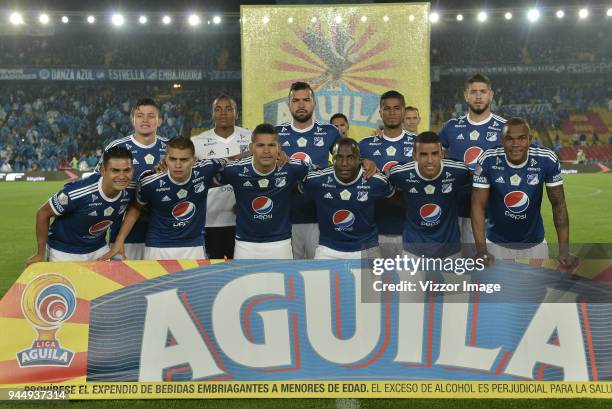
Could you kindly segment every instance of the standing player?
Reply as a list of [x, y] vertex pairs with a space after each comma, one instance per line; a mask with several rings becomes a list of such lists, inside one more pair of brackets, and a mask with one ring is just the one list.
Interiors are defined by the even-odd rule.
[[[36, 219], [37, 253], [26, 260], [26, 265], [44, 260], [46, 250], [48, 253], [48, 261], [81, 261], [94, 260], [109, 250], [106, 241], [106, 231], [112, 224], [119, 224], [128, 205], [134, 196], [132, 154], [125, 147], [112, 147], [104, 152], [99, 172], [77, 181], [69, 183], [47, 201], [37, 212]], [[50, 226], [51, 217], [56, 218]]]
[[[133, 107], [130, 115], [132, 124], [134, 128], [134, 134], [111, 142], [104, 150], [117, 146], [126, 147], [133, 155], [133, 181], [137, 182], [144, 173], [152, 170], [160, 161], [166, 150], [166, 143], [155, 133], [163, 120], [160, 115], [160, 108], [154, 100], [149, 98], [144, 98], [137, 101]], [[126, 239], [125, 248], [125, 256], [129, 259], [139, 260], [144, 258], [144, 242], [148, 224], [140, 218]], [[110, 243], [114, 242], [119, 230], [119, 225], [115, 224], [111, 229]]]
[[332, 115], [330, 119], [330, 123], [336, 127], [342, 137], [348, 137], [350, 126], [347, 118], [344, 114], [340, 113], [335, 113], [337, 114]]
[[[463, 161], [472, 172], [475, 168], [479, 157], [485, 150], [498, 147], [501, 143], [501, 133], [506, 120], [492, 113], [490, 107], [494, 95], [489, 78], [482, 74], [474, 74], [465, 85], [464, 97], [468, 107], [468, 114], [454, 119], [450, 119], [443, 127], [440, 133], [441, 145], [447, 150], [446, 157], [458, 161]], [[470, 213], [470, 188], [468, 188], [461, 199], [460, 218], [461, 239], [462, 243], [473, 243], [473, 235], [471, 230]]]
[[373, 254], [377, 252], [378, 242], [378, 228], [374, 219], [374, 205], [376, 200], [391, 196], [393, 191], [384, 175], [377, 173], [365, 180], [358, 143], [348, 138], [343, 138], [336, 143], [333, 150], [333, 166], [319, 171], [310, 172], [302, 185], [303, 192], [315, 200], [320, 233], [319, 244], [314, 255], [316, 259], [350, 259], [361, 258], [363, 250]]
[[[302, 82], [295, 82], [291, 86], [288, 98], [289, 110], [293, 119], [292, 123], [284, 123], [275, 127], [281, 147], [291, 158], [305, 161], [308, 164], [320, 168], [328, 167], [329, 159], [329, 154], [336, 141], [341, 137], [337, 129], [332, 124], [322, 124], [314, 120], [313, 115], [316, 103], [314, 92], [308, 83]], [[303, 196], [293, 194], [291, 208], [292, 238], [293, 254], [296, 259], [313, 258], [319, 235], [316, 212], [314, 204], [311, 200], [304, 200]]]
[[128, 211], [116, 240], [111, 249], [102, 259], [106, 259], [124, 251], [124, 241], [140, 214], [142, 207], [148, 205], [151, 211], [151, 220], [145, 242], [145, 259], [161, 260], [166, 259], [206, 259], [204, 232], [203, 228], [206, 217], [206, 201], [208, 188], [213, 177], [220, 170], [224, 161], [214, 160], [203, 160], [196, 163], [194, 146], [189, 138], [175, 138], [167, 143], [165, 159], [167, 171], [143, 177], [138, 185], [137, 201]]
[[[387, 91], [380, 97], [380, 114], [383, 124], [383, 130], [381, 136], [372, 136], [362, 139], [359, 145], [362, 157], [369, 159], [375, 162], [378, 168], [386, 172], [395, 165], [408, 162], [413, 160], [414, 135], [403, 129], [403, 121], [405, 117], [405, 100], [403, 95], [396, 91]], [[402, 252], [402, 234], [404, 230], [404, 209], [396, 199], [385, 199], [376, 204], [376, 219], [379, 229], [382, 254], [384, 257], [391, 258]]]
[[411, 106], [405, 106], [405, 113], [403, 123], [403, 128], [410, 134], [416, 136], [418, 133], [418, 127], [421, 121], [420, 113], [417, 107]]
[[405, 222], [403, 236], [404, 250], [414, 257], [424, 255], [428, 257], [456, 257], [461, 250], [457, 201], [460, 194], [470, 182], [470, 175], [466, 166], [461, 162], [444, 159], [439, 136], [433, 132], [423, 132], [417, 136], [413, 162], [391, 168], [389, 177], [390, 183], [403, 190], [405, 201]]
[[229, 183], [233, 186], [237, 204], [237, 214], [234, 259], [293, 259], [291, 242], [291, 226], [289, 218], [291, 192], [295, 185], [305, 177], [309, 168], [304, 162], [292, 159], [281, 167], [277, 162], [279, 156], [280, 146], [274, 127], [268, 124], [261, 124], [254, 129], [250, 146], [253, 156], [236, 161], [229, 162], [217, 178], [219, 184]]
[[[213, 101], [212, 109], [215, 127], [192, 138], [195, 147], [196, 157], [200, 159], [207, 159], [226, 158], [241, 154], [248, 151], [252, 133], [247, 129], [235, 126], [237, 118], [237, 105], [233, 99], [225, 95], [221, 95]], [[232, 185], [210, 188], [207, 201], [206, 235], [207, 239], [207, 250], [209, 257], [215, 259], [234, 258], [234, 238], [236, 226], [236, 214], [235, 209], [236, 203]]]
[[[486, 151], [479, 160], [478, 165], [474, 172], [471, 217], [478, 256], [492, 261], [491, 256], [507, 259], [518, 258], [548, 258], [548, 248], [546, 244], [541, 213], [541, 204], [544, 184], [546, 186], [547, 194], [552, 206], [554, 224], [556, 229], [559, 245], [559, 260], [563, 267], [571, 267], [575, 262], [575, 257], [569, 254], [569, 219], [564, 196], [560, 163], [554, 152], [546, 148], [531, 146], [532, 136], [527, 122], [521, 118], [511, 118], [505, 126], [503, 136], [503, 147]], [[488, 222], [485, 242], [485, 210], [488, 204]]]

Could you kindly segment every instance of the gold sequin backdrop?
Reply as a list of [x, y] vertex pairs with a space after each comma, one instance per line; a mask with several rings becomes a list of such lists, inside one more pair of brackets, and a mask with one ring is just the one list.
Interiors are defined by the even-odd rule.
[[287, 96], [290, 85], [296, 81], [308, 81], [315, 89], [317, 105], [314, 116], [317, 120], [327, 122], [334, 113], [343, 112], [351, 123], [351, 137], [358, 139], [371, 133], [371, 129], [379, 123], [378, 105], [380, 94], [393, 88], [405, 95], [407, 105], [414, 105], [420, 109], [422, 120], [419, 130], [429, 129], [430, 96], [429, 27], [429, 3], [411, 3], [413, 4], [273, 6], [241, 6], [242, 75], [242, 99], [243, 125], [252, 128], [263, 121], [275, 124], [291, 121], [287, 105]]

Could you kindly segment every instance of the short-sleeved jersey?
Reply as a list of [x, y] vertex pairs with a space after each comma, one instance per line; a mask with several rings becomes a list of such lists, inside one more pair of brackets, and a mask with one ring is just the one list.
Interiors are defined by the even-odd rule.
[[[333, 125], [320, 123], [315, 121], [311, 127], [301, 130], [288, 123], [279, 125], [275, 127], [281, 145], [283, 150], [290, 158], [302, 160], [308, 164], [318, 168], [324, 168], [328, 166], [329, 162], [329, 155], [335, 143], [341, 137], [338, 131]], [[291, 212], [290, 216], [291, 222], [295, 224], [312, 223], [316, 223], [317, 219], [314, 204], [309, 200], [304, 200], [304, 197], [295, 193], [292, 197]]]
[[487, 237], [491, 242], [510, 245], [533, 244], [541, 243], [544, 238], [544, 231], [542, 218], [540, 213], [544, 184], [549, 187], [557, 186], [563, 184], [560, 163], [554, 152], [546, 148], [529, 146], [527, 159], [522, 165], [513, 165], [507, 161], [503, 147], [486, 151], [480, 159], [473, 176], [473, 186], [477, 188], [489, 188]]
[[[235, 126], [232, 134], [226, 138], [220, 136], [215, 133], [213, 128], [191, 138], [195, 147], [196, 157], [199, 159], [215, 159], [238, 155], [248, 150], [251, 139], [251, 131], [247, 129]], [[206, 227], [213, 227], [234, 226], [236, 223], [236, 214], [234, 208], [236, 204], [233, 189], [231, 185], [226, 186], [210, 188], [208, 193]]]
[[[414, 161], [412, 156], [415, 140], [415, 135], [404, 130], [401, 135], [396, 138], [370, 136], [365, 138], [360, 141], [359, 145], [362, 158], [372, 160], [381, 171], [388, 172], [390, 168], [396, 165]], [[404, 208], [396, 202], [390, 199], [380, 201], [376, 204], [375, 215], [375, 219], [379, 227], [379, 233], [386, 235], [402, 235], [404, 228]]]
[[137, 195], [138, 202], [142, 205], [149, 205], [151, 212], [151, 219], [145, 241], [146, 246], [166, 248], [175, 247], [191, 247], [204, 245], [204, 228], [206, 216], [206, 203], [207, 193], [211, 180], [217, 172], [221, 170], [224, 160], [205, 160], [196, 162], [192, 169], [190, 177], [184, 182], [180, 183], [173, 180], [168, 172], [146, 176], [141, 179]]
[[[137, 141], [133, 134], [109, 143], [105, 150], [115, 146], [122, 146], [128, 149], [133, 155], [133, 165], [134, 171], [133, 176], [133, 180], [136, 184], [143, 174], [152, 170], [160, 161], [165, 156], [166, 148], [166, 141], [158, 136], [156, 136], [155, 142], [150, 145], [144, 145]], [[126, 243], [144, 243], [147, 228], [147, 223], [140, 219], [136, 223], [126, 239]], [[119, 230], [120, 226], [116, 224], [111, 227], [110, 242], [114, 242]]]
[[75, 254], [85, 254], [98, 250], [106, 244], [106, 233], [108, 228], [113, 225], [120, 225], [128, 204], [134, 199], [135, 184], [131, 184], [129, 188], [119, 193], [116, 197], [110, 198], [105, 195], [102, 190], [102, 175], [95, 173], [86, 178], [66, 184], [62, 189], [49, 199], [49, 203], [56, 217], [49, 229], [48, 244], [52, 249]]
[[332, 166], [322, 170], [310, 172], [302, 184], [301, 189], [305, 194], [313, 199], [316, 205], [317, 214], [320, 233], [319, 244], [338, 251], [348, 252], [359, 251], [378, 245], [378, 228], [374, 219], [374, 209], [376, 200], [393, 195], [393, 190], [384, 175], [378, 173], [368, 179], [363, 178], [363, 170], [360, 171], [356, 179], [349, 183], [341, 182], [336, 176]]
[[304, 162], [292, 159], [282, 167], [277, 167], [267, 174], [260, 173], [254, 168], [252, 156], [236, 161], [229, 162], [217, 177], [218, 184], [229, 184], [233, 186], [237, 205], [236, 228], [236, 239], [251, 242], [271, 242], [285, 240], [291, 237], [291, 225], [289, 217], [290, 209], [290, 196], [297, 183], [305, 178], [309, 168]]
[[403, 236], [404, 248], [412, 254], [434, 257], [444, 257], [458, 252], [461, 248], [459, 227], [457, 199], [470, 183], [470, 176], [468, 168], [460, 162], [442, 159], [440, 174], [432, 179], [428, 179], [420, 174], [417, 162], [412, 162], [391, 168], [389, 178], [391, 184], [403, 190], [405, 201], [405, 222]]

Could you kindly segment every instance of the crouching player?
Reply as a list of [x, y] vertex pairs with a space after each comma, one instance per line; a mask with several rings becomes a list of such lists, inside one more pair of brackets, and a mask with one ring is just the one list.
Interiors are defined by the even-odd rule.
[[[38, 211], [36, 217], [36, 233], [38, 249], [36, 254], [32, 256], [26, 261], [26, 265], [45, 260], [45, 251], [49, 261], [82, 261], [95, 260], [109, 250], [106, 240], [107, 229], [113, 224], [120, 223], [124, 213], [134, 196], [135, 187], [132, 183], [133, 168], [132, 163], [132, 154], [124, 147], [111, 147], [103, 153], [100, 172], [80, 180], [69, 183], [47, 201]], [[50, 219], [54, 217], [54, 222], [50, 225]]]

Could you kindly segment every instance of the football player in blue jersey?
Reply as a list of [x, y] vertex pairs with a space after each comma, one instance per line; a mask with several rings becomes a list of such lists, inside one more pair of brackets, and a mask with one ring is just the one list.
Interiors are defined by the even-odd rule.
[[415, 138], [418, 133], [418, 127], [421, 121], [420, 113], [417, 107], [411, 106], [405, 106], [405, 113], [403, 122], [403, 126], [404, 130], [410, 134], [415, 136]]
[[349, 134], [350, 125], [348, 119], [344, 114], [340, 113], [336, 113], [330, 117], [330, 123], [336, 127], [342, 137], [349, 137], [348, 132]]
[[423, 132], [417, 136], [413, 162], [395, 166], [390, 169], [389, 179], [391, 184], [403, 191], [405, 206], [405, 218], [403, 236], [404, 251], [410, 256], [418, 258], [422, 255], [429, 257], [458, 257], [461, 249], [457, 200], [470, 181], [470, 175], [467, 167], [461, 162], [444, 159], [439, 136], [433, 132]]
[[[134, 196], [132, 154], [125, 147], [112, 147], [104, 152], [99, 172], [80, 180], [69, 183], [47, 201], [37, 212], [36, 221], [37, 253], [26, 260], [26, 265], [44, 260], [46, 251], [48, 255], [48, 261], [81, 261], [94, 260], [109, 250], [106, 241], [106, 231], [112, 224], [120, 224], [127, 207]], [[54, 222], [50, 225], [50, 218], [54, 218]]]
[[364, 250], [369, 256], [376, 257], [378, 253], [378, 228], [374, 219], [374, 201], [393, 195], [393, 191], [384, 175], [377, 173], [367, 180], [364, 176], [358, 142], [348, 138], [343, 138], [336, 143], [333, 150], [333, 167], [310, 172], [300, 188], [304, 193], [315, 200], [320, 233], [319, 244], [315, 252], [315, 259], [347, 259], [360, 258]]
[[290, 211], [291, 205], [290, 198], [291, 192], [298, 182], [304, 179], [308, 171], [308, 166], [302, 161], [292, 159], [282, 165], [278, 162], [280, 147], [274, 127], [268, 124], [260, 124], [254, 129], [250, 146], [252, 156], [228, 163], [216, 178], [218, 183], [232, 185], [237, 205], [237, 212], [234, 259], [292, 259]]
[[[465, 84], [464, 97], [468, 107], [468, 113], [447, 121], [440, 132], [441, 145], [446, 149], [445, 157], [458, 161], [462, 161], [473, 171], [480, 156], [486, 150], [501, 146], [501, 133], [506, 120], [491, 112], [491, 105], [494, 95], [490, 80], [487, 76], [478, 73], [472, 76]], [[473, 243], [473, 235], [471, 229], [470, 214], [471, 190], [469, 186], [461, 199], [460, 218], [461, 242], [466, 243]]]
[[[474, 172], [471, 216], [475, 241], [477, 248], [477, 256], [492, 263], [494, 257], [505, 259], [524, 258], [532, 258], [543, 259], [548, 258], [548, 248], [546, 244], [541, 213], [541, 206], [544, 184], [552, 206], [553, 218], [559, 245], [559, 262], [563, 268], [571, 268], [576, 262], [576, 258], [569, 253], [569, 219], [564, 194], [560, 163], [556, 155], [549, 149], [531, 145], [532, 137], [528, 123], [523, 118], [511, 118], [505, 125], [503, 135], [503, 147], [487, 151], [482, 155]], [[488, 205], [488, 222], [485, 236], [485, 211]]]
[[115, 242], [109, 252], [101, 258], [107, 259], [119, 254], [124, 254], [124, 242], [139, 216], [143, 207], [149, 205], [151, 213], [151, 219], [145, 241], [145, 259], [206, 259], [204, 232], [207, 192], [213, 178], [221, 169], [225, 161], [221, 159], [196, 161], [194, 144], [189, 138], [175, 138], [167, 143], [165, 159], [167, 171], [145, 176], [140, 180], [136, 196], [137, 202], [130, 206]]
[[[144, 173], [153, 170], [163, 157], [166, 150], [166, 142], [155, 134], [163, 120], [160, 115], [160, 109], [155, 100], [148, 98], [144, 98], [137, 101], [132, 108], [130, 117], [134, 130], [134, 134], [116, 140], [110, 143], [105, 149], [116, 146], [122, 146], [128, 149], [133, 155], [133, 181], [137, 182]], [[125, 247], [126, 257], [130, 259], [144, 259], [144, 242], [148, 224], [140, 218], [126, 239]], [[114, 224], [111, 229], [110, 243], [114, 242], [120, 226]]]
[[[401, 93], [391, 90], [381, 95], [379, 112], [383, 123], [382, 133], [362, 139], [359, 144], [362, 157], [374, 161], [378, 168], [386, 172], [392, 167], [398, 164], [409, 162], [413, 160], [414, 136], [404, 129], [405, 109], [405, 98]], [[382, 255], [387, 258], [394, 257], [402, 252], [402, 236], [404, 229], [404, 217], [405, 211], [400, 201], [393, 199], [385, 199], [377, 203], [375, 213], [379, 231]]]

